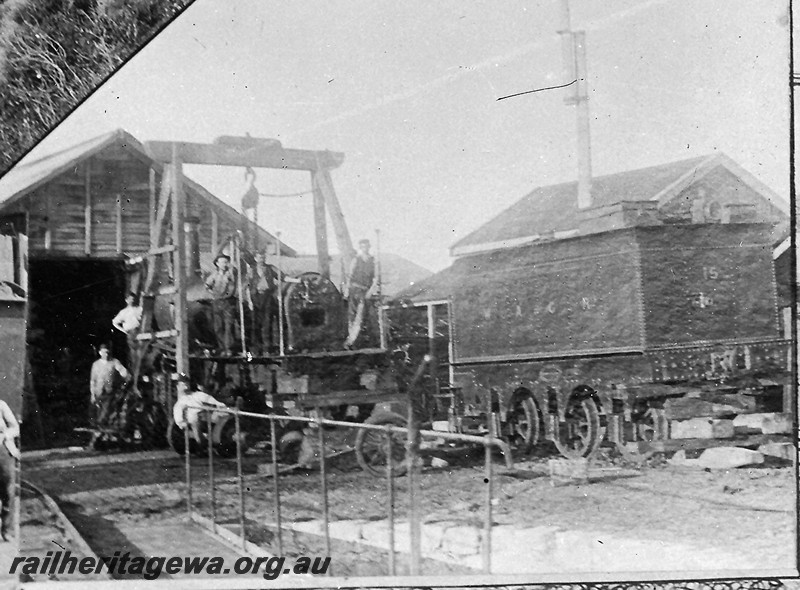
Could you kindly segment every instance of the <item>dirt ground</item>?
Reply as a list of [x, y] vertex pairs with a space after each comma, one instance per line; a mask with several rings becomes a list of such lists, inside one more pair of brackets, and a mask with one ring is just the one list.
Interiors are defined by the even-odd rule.
[[[594, 464], [602, 475], [588, 484], [553, 487], [547, 474], [547, 456], [539, 456], [518, 464], [526, 478], [505, 474], [498, 457], [493, 485], [494, 523], [557, 527], [568, 530], [597, 531], [632, 539], [676, 541], [707, 548], [717, 548], [755, 560], [765, 569], [795, 567], [796, 485], [794, 467], [772, 465], [717, 471], [678, 468], [661, 461], [620, 471], [607, 459]], [[186, 511], [186, 487], [182, 458], [162, 453], [160, 458], [137, 460], [135, 454], [118, 463], [107, 463], [107, 456], [65, 467], [71, 458], [25, 463], [25, 478], [51, 491], [91, 544], [113, 538], [114, 523], [143, 523], [181, 517]], [[481, 458], [462, 458], [458, 467], [424, 468], [419, 481], [419, 511], [425, 521], [454, 520], [481, 526], [486, 488]], [[353, 457], [346, 455], [328, 468], [328, 501], [332, 520], [386, 518], [387, 481], [355, 470]], [[259, 464], [269, 463], [269, 453], [250, 455], [245, 460], [245, 500], [249, 538], [269, 551], [278, 552], [275, 536], [263, 523], [274, 522], [273, 479], [257, 472]], [[296, 522], [323, 518], [320, 472], [309, 470], [280, 475], [280, 495], [283, 521]], [[219, 522], [238, 523], [239, 509], [235, 462], [215, 460], [216, 513]], [[368, 558], [360, 548], [339, 545], [336, 575], [378, 575], [386, 573], [386, 555], [372, 550]], [[196, 457], [192, 462], [194, 503], [202, 515], [211, 516], [211, 498], [205, 460]], [[285, 542], [284, 554], [323, 552], [319, 539], [297, 538]], [[396, 519], [406, 517], [408, 478], [396, 478]]]
[[[24, 558], [35, 557], [43, 560], [49, 553], [53, 554], [58, 551], [69, 551], [71, 555], [79, 560], [86, 556], [82, 551], [81, 547], [75, 545], [70, 536], [56, 516], [42, 500], [40, 496], [26, 488], [22, 488], [21, 501], [19, 510], [20, 528], [19, 556]], [[47, 575], [43, 574], [26, 575], [21, 572], [22, 568], [18, 566], [18, 573], [23, 581], [72, 580], [106, 580], [106, 576], [99, 574], [92, 574], [88, 575], [77, 573], [71, 574], [67, 573]]]

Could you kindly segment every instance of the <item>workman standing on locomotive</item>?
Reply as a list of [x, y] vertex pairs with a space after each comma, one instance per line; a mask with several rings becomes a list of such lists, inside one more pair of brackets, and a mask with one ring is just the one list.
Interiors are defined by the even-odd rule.
[[249, 305], [252, 311], [252, 326], [251, 341], [259, 354], [267, 354], [274, 348], [273, 341], [273, 328], [278, 316], [277, 283], [278, 278], [274, 268], [266, 263], [266, 259], [264, 253], [256, 253], [255, 258], [255, 268], [248, 284]]
[[19, 424], [11, 409], [5, 401], [0, 400], [0, 438], [2, 438], [2, 445], [0, 445], [0, 504], [0, 533], [3, 541], [8, 541], [11, 532], [14, 512], [13, 506], [15, 498], [15, 475], [20, 454], [15, 440], [19, 435]]
[[126, 306], [121, 310], [117, 314], [112, 320], [112, 325], [118, 330], [126, 334], [128, 346], [129, 363], [133, 357], [136, 344], [136, 339], [141, 323], [143, 310], [141, 306], [136, 305], [136, 297], [133, 293], [129, 293], [125, 298]]
[[230, 266], [231, 258], [224, 254], [220, 254], [214, 259], [215, 270], [210, 273], [205, 281], [205, 285], [212, 297], [212, 308], [215, 332], [217, 340], [218, 352], [225, 356], [230, 356], [232, 352], [234, 321], [236, 307], [237, 281], [235, 269]]
[[376, 292], [378, 279], [375, 269], [375, 259], [370, 253], [370, 240], [363, 239], [358, 242], [359, 247], [357, 254], [352, 261], [346, 279], [343, 295], [348, 301], [348, 336], [345, 342], [345, 348], [352, 348], [360, 334], [366, 318], [368, 325], [372, 323], [368, 300]]
[[130, 374], [121, 362], [111, 356], [108, 345], [101, 344], [98, 351], [100, 358], [93, 363], [90, 375], [90, 385], [91, 401], [95, 410], [95, 427], [99, 430], [106, 430], [109, 426], [108, 421], [116, 405], [118, 394], [121, 393], [122, 385], [130, 379]]

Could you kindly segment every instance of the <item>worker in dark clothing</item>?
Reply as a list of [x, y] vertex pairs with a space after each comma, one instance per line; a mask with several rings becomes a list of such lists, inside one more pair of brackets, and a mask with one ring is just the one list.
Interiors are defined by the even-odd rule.
[[[370, 240], [363, 239], [358, 242], [359, 249], [350, 266], [346, 279], [343, 295], [348, 301], [348, 334], [345, 344], [345, 348], [352, 348], [358, 337], [366, 320], [368, 325], [372, 323], [371, 311], [368, 299], [375, 294], [377, 287], [377, 280], [374, 257], [370, 253]], [[367, 334], [368, 339], [371, 334]]]
[[215, 270], [210, 273], [205, 281], [205, 285], [212, 297], [212, 309], [218, 350], [222, 355], [230, 356], [232, 352], [234, 321], [236, 306], [237, 284], [236, 271], [230, 266], [231, 258], [224, 254], [219, 254], [214, 261]]
[[0, 445], [0, 504], [0, 535], [3, 541], [8, 541], [13, 528], [12, 524], [14, 515], [15, 489], [15, 478], [17, 465], [20, 455], [15, 440], [19, 435], [19, 425], [12, 411], [5, 401], [0, 400], [0, 431], [2, 438], [2, 445]]
[[95, 427], [101, 431], [108, 430], [110, 426], [109, 420], [114, 412], [119, 409], [125, 383], [130, 379], [129, 373], [122, 363], [111, 356], [107, 344], [101, 344], [98, 351], [100, 358], [92, 364], [90, 376], [90, 391], [92, 404], [95, 409]]
[[255, 257], [255, 267], [248, 283], [247, 295], [249, 299], [248, 304], [252, 312], [252, 322], [251, 343], [257, 354], [267, 354], [274, 348], [274, 331], [277, 321], [278, 313], [277, 274], [272, 266], [266, 264], [265, 255], [259, 252]]

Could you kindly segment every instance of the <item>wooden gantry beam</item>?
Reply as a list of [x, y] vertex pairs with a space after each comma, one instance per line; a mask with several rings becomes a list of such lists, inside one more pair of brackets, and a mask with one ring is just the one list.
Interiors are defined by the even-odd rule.
[[[335, 193], [329, 171], [343, 164], [344, 156], [341, 152], [291, 149], [284, 148], [278, 140], [261, 138], [222, 136], [210, 144], [186, 142], [151, 141], [144, 144], [145, 150], [153, 159], [166, 164], [176, 161], [187, 164], [299, 170], [310, 171], [313, 190], [314, 216], [319, 272], [326, 277], [330, 277], [330, 264], [327, 235], [326, 214], [330, 215], [338, 246], [342, 254], [345, 267], [349, 267], [354, 252], [341, 209]], [[212, 221], [212, 245], [217, 246], [216, 217]]]
[[326, 202], [319, 185], [318, 180], [318, 176], [313, 170], [311, 176], [313, 191], [313, 204], [316, 244], [318, 260], [318, 269], [320, 274], [326, 278], [330, 278], [330, 261], [327, 235], [326, 212]]
[[219, 138], [228, 140], [227, 142], [208, 144], [185, 142], [151, 141], [145, 142], [144, 147], [150, 157], [163, 163], [170, 163], [172, 159], [174, 145], [178, 159], [184, 164], [197, 164], [225, 166], [302, 170], [314, 171], [320, 168], [331, 169], [340, 166], [344, 160], [344, 154], [339, 152], [289, 149], [284, 148], [274, 140], [262, 140], [254, 138], [239, 138], [240, 142], [233, 142], [231, 138]]
[[337, 198], [329, 171], [326, 169], [320, 169], [312, 172], [312, 180], [315, 191], [315, 199], [320, 192], [329, 215], [334, 231], [337, 245], [342, 257], [343, 265], [345, 270], [349, 269], [352, 260], [354, 256], [354, 250], [351, 239], [338, 198]]

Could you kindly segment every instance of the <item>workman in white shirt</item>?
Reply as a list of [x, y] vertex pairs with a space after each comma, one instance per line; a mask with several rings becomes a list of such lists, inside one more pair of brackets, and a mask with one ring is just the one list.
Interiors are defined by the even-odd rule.
[[136, 297], [133, 293], [129, 293], [125, 298], [126, 306], [121, 310], [117, 314], [112, 320], [112, 325], [118, 330], [126, 334], [127, 338], [129, 354], [129, 361], [131, 358], [135, 349], [136, 339], [141, 323], [142, 317], [142, 307], [136, 304]]
[[173, 418], [176, 426], [182, 430], [190, 428], [190, 434], [197, 442], [201, 442], [201, 430], [204, 426], [205, 422], [204, 412], [212, 411], [211, 420], [216, 424], [217, 420], [224, 418], [226, 414], [222, 412], [213, 412], [214, 408], [225, 408], [226, 405], [204, 391], [195, 389], [179, 397], [173, 407]]

